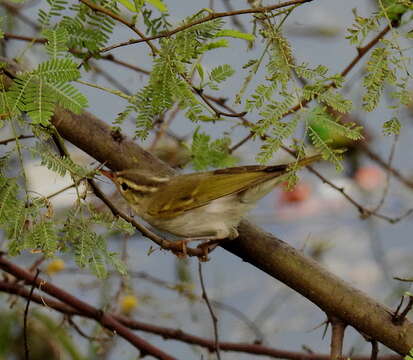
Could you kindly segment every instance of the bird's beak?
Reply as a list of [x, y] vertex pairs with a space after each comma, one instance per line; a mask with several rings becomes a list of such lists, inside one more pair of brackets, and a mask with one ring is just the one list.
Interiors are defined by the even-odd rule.
[[100, 172], [100, 173], [108, 178], [112, 181], [114, 181], [116, 177], [115, 173], [113, 172], [101, 169]]

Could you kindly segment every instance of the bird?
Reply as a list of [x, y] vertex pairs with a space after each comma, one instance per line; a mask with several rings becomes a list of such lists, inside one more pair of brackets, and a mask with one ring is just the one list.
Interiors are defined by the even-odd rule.
[[285, 181], [292, 167], [308, 165], [321, 159], [321, 155], [315, 155], [287, 164], [266, 166], [262, 165], [252, 165], [233, 167], [209, 171], [167, 176], [158, 176], [136, 168], [113, 172], [103, 169], [99, 171], [114, 183], [120, 193], [136, 214], [156, 229], [181, 237], [184, 243], [197, 240], [207, 240], [211, 241], [237, 238], [239, 234], [237, 228], [244, 215], [255, 206], [258, 201], [273, 189], [277, 185]]

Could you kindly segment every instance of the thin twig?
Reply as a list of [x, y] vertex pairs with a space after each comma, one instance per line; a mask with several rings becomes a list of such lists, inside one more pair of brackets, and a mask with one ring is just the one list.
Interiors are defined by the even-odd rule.
[[[187, 24], [178, 27], [172, 30], [164, 32], [160, 34], [149, 37], [144, 37], [140, 39], [132, 39], [125, 42], [118, 43], [99, 50], [99, 54], [105, 52], [121, 47], [162, 38], [169, 37], [177, 33], [188, 29], [192, 27], [215, 19], [220, 18], [238, 15], [249, 14], [255, 14], [264, 13], [284, 7], [293, 6], [299, 4], [303, 4], [314, 0], [293, 0], [282, 3], [274, 5], [263, 7], [250, 8], [246, 9], [232, 11], [222, 12], [213, 12], [206, 16], [202, 18]], [[90, 55], [93, 56], [94, 54]]]
[[90, 341], [95, 341], [101, 343], [106, 342], [112, 340], [109, 338], [103, 338], [91, 336], [85, 333], [74, 321], [72, 317], [73, 316], [67, 316], [67, 320], [69, 323], [75, 330], [79, 335]]
[[[384, 203], [389, 191], [391, 178], [391, 171], [387, 170], [385, 187], [384, 187], [382, 195], [380, 200], [376, 207], [371, 211], [376, 212], [380, 210]], [[399, 138], [398, 134], [394, 138], [393, 144], [392, 144], [387, 164], [387, 169], [391, 168], [392, 163], [394, 158], [397, 142]]]
[[14, 137], [10, 138], [0, 141], [0, 145], [7, 145], [8, 143], [16, 141], [17, 138], [17, 140], [26, 139], [30, 139], [36, 137], [33, 135], [21, 135], [16, 138]]
[[[137, 72], [145, 75], [149, 75], [150, 73], [149, 71], [132, 64], [126, 62], [118, 59], [112, 54], [106, 54], [108, 55], [103, 55], [98, 59], [106, 60], [130, 69]], [[19, 40], [24, 41], [31, 42], [35, 44], [45, 44], [48, 40], [45, 38], [31, 37], [27, 36], [14, 34], [10, 33], [5, 33], [3, 38], [6, 40]], [[73, 49], [69, 49], [69, 53], [70, 52], [76, 55], [80, 55], [82, 54], [79, 50]]]
[[214, 333], [215, 345], [215, 352], [218, 360], [221, 360], [220, 351], [219, 337], [218, 326], [218, 319], [215, 314], [211, 304], [210, 303], [205, 286], [203, 276], [202, 267], [202, 263], [200, 260], [198, 263], [198, 269], [200, 281], [200, 283], [202, 291], [202, 297], [205, 301], [209, 311], [212, 320]]
[[[390, 31], [390, 27], [387, 26], [367, 44], [363, 47], [357, 49], [357, 55], [353, 59], [341, 73], [340, 76], [345, 77], [364, 56], [372, 48]], [[286, 116], [296, 112], [306, 106], [311, 100], [301, 100], [299, 103], [283, 114]], [[332, 87], [336, 87], [335, 81], [330, 83], [331, 84], [326, 85], [326, 89]]]
[[25, 360], [29, 360], [30, 357], [29, 354], [28, 334], [27, 330], [28, 324], [27, 326], [28, 319], [29, 307], [35, 286], [35, 282], [40, 272], [37, 268], [33, 283], [31, 287], [29, 295], [27, 299], [27, 301], [24, 313], [24, 323], [23, 330], [24, 342], [25, 356]]
[[255, 136], [254, 132], [250, 132], [247, 136], [242, 139], [228, 150], [229, 153], [231, 154], [236, 150], [243, 145], [252, 138]]
[[208, 97], [203, 94], [203, 90], [195, 87], [193, 85], [189, 84], [197, 95], [202, 98], [203, 101], [213, 110], [215, 114], [218, 118], [222, 116], [231, 117], [240, 117], [244, 116], [248, 113], [245, 111], [239, 113], [229, 112], [223, 112], [218, 109], [209, 101]]

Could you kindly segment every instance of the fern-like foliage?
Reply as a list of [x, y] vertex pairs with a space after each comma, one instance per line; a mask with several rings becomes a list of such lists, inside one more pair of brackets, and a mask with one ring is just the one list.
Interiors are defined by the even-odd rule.
[[0, 177], [0, 228], [4, 229], [9, 241], [8, 246], [9, 253], [12, 255], [18, 255], [22, 250], [26, 249], [42, 251], [46, 255], [52, 255], [57, 249], [58, 243], [56, 226], [51, 220], [46, 217], [41, 215], [40, 211], [46, 204], [42, 201], [35, 201], [29, 204], [19, 198], [19, 188], [17, 180], [13, 178], [8, 178], [2, 175]]
[[363, 97], [363, 108], [367, 111], [373, 111], [378, 105], [384, 86], [386, 82], [392, 84], [395, 82], [396, 78], [394, 73], [390, 67], [390, 63], [389, 59], [390, 53], [386, 48], [383, 47], [377, 48], [372, 51], [369, 61], [367, 63], [367, 74], [363, 80], [363, 84], [366, 89], [366, 92]]
[[142, 11], [142, 15], [144, 23], [146, 26], [146, 33], [153, 36], [166, 31], [170, 30], [171, 26], [171, 25], [168, 20], [169, 13], [162, 13], [159, 17], [155, 17], [152, 10], [151, 9], [143, 8]]
[[350, 112], [352, 108], [352, 104], [351, 100], [344, 98], [342, 94], [341, 94], [337, 91], [330, 88], [325, 91], [319, 94], [317, 99], [318, 101], [319, 102], [328, 106], [340, 113], [346, 113]]
[[89, 267], [95, 275], [101, 278], [106, 277], [108, 272], [107, 267], [109, 266], [113, 267], [122, 274], [126, 274], [126, 269], [123, 263], [121, 262], [116, 253], [108, 251], [105, 237], [98, 234], [91, 229], [91, 222], [81, 217], [76, 216], [74, 212], [71, 212], [68, 216], [63, 230], [64, 234], [63, 241], [65, 245], [73, 250], [75, 256], [75, 260], [79, 267]]
[[61, 14], [65, 9], [67, 4], [67, 0], [47, 0], [49, 7], [48, 11], [43, 10], [45, 9], [40, 9], [38, 15], [38, 19], [39, 25], [40, 23], [42, 27], [48, 27], [51, 25], [51, 21], [52, 17], [57, 17], [61, 16]]
[[353, 122], [349, 122], [343, 123], [338, 118], [333, 117], [332, 113], [327, 111], [326, 107], [317, 106], [311, 110], [307, 118], [309, 123], [313, 130], [317, 131], [323, 140], [328, 141], [337, 142], [338, 145], [332, 144], [336, 147], [341, 145], [344, 141], [336, 141], [341, 137], [351, 140], [357, 141], [363, 139], [362, 131], [362, 127]]
[[280, 31], [271, 30], [265, 32], [265, 36], [269, 39], [271, 45], [270, 60], [267, 65], [267, 71], [270, 81], [277, 83], [285, 90], [291, 78], [292, 74], [292, 68], [294, 63], [293, 59], [292, 50], [290, 45], [288, 41], [283, 35]]
[[[193, 94], [191, 89], [186, 79], [188, 70], [187, 66], [209, 49], [204, 44], [209, 40], [213, 39], [215, 35], [221, 28], [223, 24], [221, 19], [216, 19], [189, 28], [176, 34], [175, 36], [161, 40], [161, 49], [159, 55], [155, 61], [148, 83], [143, 89], [138, 92], [134, 98], [133, 106], [138, 112], [136, 120], [137, 128], [136, 135], [140, 137], [145, 138], [152, 126], [154, 120], [170, 108], [176, 100], [180, 103], [181, 108], [191, 108], [187, 115], [191, 117], [191, 120], [210, 120], [211, 118], [204, 115], [203, 110], [198, 101]], [[198, 14], [185, 20], [182, 24], [187, 24], [202, 18], [202, 14]], [[225, 77], [228, 77], [228, 67], [221, 68], [226, 72]], [[222, 72], [220, 81], [224, 80]], [[193, 106], [198, 110], [192, 110]], [[215, 74], [218, 76], [218, 69]]]
[[54, 93], [55, 97], [55, 102], [64, 108], [69, 110], [79, 115], [88, 105], [88, 99], [76, 88], [72, 84], [60, 81], [55, 82], [47, 84], [50, 90]]
[[387, 136], [394, 135], [399, 135], [402, 127], [400, 121], [397, 117], [392, 117], [390, 120], [386, 121], [383, 125], [383, 134]]
[[230, 139], [225, 137], [212, 141], [210, 136], [204, 133], [200, 132], [198, 128], [195, 132], [193, 138], [192, 145], [193, 167], [197, 170], [203, 170], [209, 167], [214, 167], [216, 168], [232, 166], [236, 163], [236, 158], [229, 153]]
[[315, 99], [321, 104], [327, 105], [338, 112], [343, 113], [347, 113], [351, 111], [353, 105], [351, 101], [347, 99], [335, 89], [333, 89], [329, 86], [326, 86], [326, 80], [330, 81], [333, 80], [337, 88], [341, 85], [342, 79], [339, 75], [338, 77], [329, 77], [325, 79], [315, 81], [314, 83], [305, 85], [302, 92], [304, 101], [310, 101]]
[[353, 26], [347, 29], [349, 35], [345, 37], [350, 41], [351, 44], [357, 45], [361, 45], [362, 43], [370, 33], [370, 32], [375, 31], [378, 27], [379, 21], [378, 16], [375, 16], [368, 18], [363, 17], [358, 15], [354, 9], [354, 15], [355, 17], [354, 21]]
[[300, 115], [295, 115], [289, 122], [277, 121], [273, 123], [271, 130], [270, 136], [267, 136], [257, 156], [257, 161], [264, 164], [268, 162], [272, 158], [273, 154], [277, 152], [280, 148], [285, 140], [291, 137], [294, 133], [296, 129], [298, 123], [300, 119]]
[[[68, 33], [68, 46], [73, 49], [79, 51], [86, 49], [88, 51], [92, 54], [96, 53], [99, 49], [105, 45], [107, 41], [107, 36], [105, 33], [93, 28], [88, 27], [88, 25], [78, 17], [73, 17], [65, 16], [60, 23], [61, 27], [65, 28]], [[77, 56], [81, 57], [85, 56], [81, 53], [76, 52]]]
[[80, 77], [80, 73], [77, 68], [77, 64], [68, 58], [60, 59], [55, 58], [42, 62], [34, 73], [39, 77], [47, 81], [52, 82], [59, 81], [63, 82], [67, 82], [76, 80]]
[[246, 111], [250, 111], [254, 109], [259, 109], [264, 106], [265, 103], [269, 101], [272, 97], [276, 89], [276, 83], [270, 83], [269, 85], [263, 84], [258, 85], [254, 92], [248, 100], [247, 98], [246, 104], [246, 108], [245, 106]]
[[36, 77], [31, 81], [29, 82], [27, 87], [25, 88], [24, 99], [25, 104], [24, 109], [31, 118], [33, 124], [39, 124], [45, 126], [49, 126], [49, 121], [52, 116], [54, 112], [56, 100], [55, 93], [48, 87], [46, 82], [41, 78]]
[[62, 176], [65, 176], [67, 172], [71, 173], [74, 176], [81, 178], [83, 178], [89, 175], [89, 171], [76, 164], [68, 157], [61, 157], [54, 152], [44, 143], [38, 142], [30, 150], [33, 156], [37, 156], [41, 158], [41, 165], [45, 165], [48, 169], [53, 171], [57, 173]]
[[50, 58], [55, 59], [62, 56], [66, 56], [69, 49], [67, 45], [68, 39], [69, 39], [69, 35], [66, 29], [62, 27], [59, 27], [55, 29], [47, 29], [43, 31], [43, 35], [47, 40], [45, 47], [46, 51]]
[[11, 213], [17, 206], [18, 202], [17, 196], [18, 192], [18, 185], [15, 179], [11, 178], [7, 178], [1, 175], [0, 180], [0, 224], [7, 224], [10, 218], [13, 217]]
[[135, 229], [130, 223], [119, 217], [114, 217], [111, 213], [107, 212], [97, 211], [93, 207], [89, 206], [90, 217], [90, 221], [95, 224], [99, 225], [103, 225], [106, 229], [121, 232], [126, 235], [132, 235], [135, 233]]
[[9, 210], [9, 217], [6, 224], [3, 224], [4, 229], [5, 227], [7, 237], [9, 242], [8, 247], [10, 255], [15, 255], [19, 254], [21, 250], [25, 247], [24, 238], [27, 230], [25, 226], [29, 218], [29, 212], [24, 202], [20, 200], [18, 200], [13, 208]]
[[343, 167], [341, 163], [342, 157], [339, 151], [333, 149], [329, 146], [330, 140], [324, 140], [315, 129], [311, 125], [307, 129], [307, 134], [315, 148], [320, 152], [325, 160], [329, 160], [333, 163], [338, 171], [342, 171]]
[[266, 131], [272, 127], [277, 127], [278, 122], [290, 109], [296, 102], [296, 97], [292, 94], [283, 93], [283, 97], [282, 101], [278, 101], [272, 100], [264, 106], [259, 114], [262, 118], [258, 121], [256, 126], [254, 127], [254, 131], [260, 136], [265, 134]]
[[[107, 43], [115, 25], [115, 21], [109, 16], [100, 12], [96, 12], [92, 10], [84, 4], [74, 4], [67, 6], [67, 0], [47, 0], [50, 7], [48, 12], [42, 9], [39, 12], [39, 20], [42, 27], [47, 29], [45, 35], [49, 41], [48, 53], [54, 59], [58, 48], [54, 48], [52, 44], [58, 44], [63, 45], [62, 41], [64, 37], [64, 45], [77, 51], [75, 52], [76, 56], [83, 57], [88, 53], [95, 54], [99, 48], [103, 47]], [[97, 4], [113, 13], [118, 13], [117, 2], [113, 0], [96, 0]], [[56, 18], [56, 23], [58, 26], [52, 24], [52, 18]], [[87, 50], [81, 54], [80, 50]], [[62, 34], [64, 30], [67, 34]]]
[[[349, 112], [352, 106], [351, 101], [347, 100], [336, 90], [331, 88], [331, 82], [338, 88], [342, 85], [343, 81], [342, 77], [338, 75], [327, 75], [328, 69], [322, 65], [311, 68], [308, 63], [295, 64], [291, 47], [280, 31], [270, 29], [264, 31], [263, 35], [267, 39], [270, 59], [266, 67], [267, 72], [266, 82], [258, 85], [252, 95], [246, 101], [245, 110], [250, 111], [258, 111], [260, 118], [253, 130], [259, 136], [266, 136], [265, 141], [257, 158], [259, 162], [264, 163], [271, 159], [274, 153], [282, 146], [284, 141], [293, 135], [299, 123], [300, 115], [289, 121], [281, 121], [298, 102], [300, 95], [302, 100], [309, 101], [316, 99], [321, 103], [327, 105], [337, 111], [343, 113]], [[292, 73], [293, 69], [298, 76], [311, 82], [299, 90], [292, 80]], [[261, 60], [250, 62], [247, 66], [253, 67], [246, 81], [251, 81], [251, 74], [255, 74]]]
[[19, 187], [17, 179], [4, 177], [0, 172], [0, 229], [4, 229], [8, 239], [8, 251], [10, 255], [17, 255], [26, 250], [40, 252], [46, 256], [51, 256], [59, 251], [64, 252], [73, 251], [77, 262], [81, 267], [88, 266], [98, 277], [106, 277], [108, 265], [123, 274], [127, 273], [125, 266], [116, 253], [108, 251], [104, 234], [98, 234], [91, 229], [97, 225], [105, 228], [110, 231], [116, 231], [131, 235], [135, 232], [130, 224], [109, 214], [101, 214], [91, 208], [89, 210], [89, 218], [80, 213], [78, 208], [73, 209], [69, 212], [61, 230], [58, 220], [54, 218], [54, 213], [49, 202], [46, 198], [35, 198], [24, 201], [19, 198]]
[[52, 220], [48, 219], [44, 219], [37, 222], [26, 236], [25, 238], [24, 245], [25, 248], [40, 251], [47, 256], [51, 256], [54, 255], [58, 248], [59, 243], [59, 239], [57, 231], [55, 224]]
[[297, 75], [301, 78], [308, 80], [315, 80], [318, 78], [325, 78], [326, 75], [328, 71], [327, 67], [323, 65], [319, 65], [314, 68], [311, 68], [308, 63], [303, 63], [299, 65], [294, 65], [294, 69]]
[[[44, 126], [48, 126], [57, 104], [75, 112], [79, 113], [88, 105], [87, 98], [69, 83], [79, 78], [80, 74], [76, 64], [70, 58], [62, 58], [54, 57], [38, 65], [37, 69], [20, 75], [16, 78], [8, 91], [1, 94], [1, 100], [0, 105], [3, 112], [11, 117], [15, 116], [19, 111], [26, 112], [30, 117], [33, 125], [40, 124]], [[57, 56], [61, 53], [58, 47], [55, 43], [53, 54]]]
[[225, 81], [235, 73], [235, 71], [230, 65], [226, 64], [222, 65], [220, 65], [212, 69], [209, 78], [210, 81], [205, 85], [209, 86], [211, 89], [215, 90], [219, 90], [218, 84]]

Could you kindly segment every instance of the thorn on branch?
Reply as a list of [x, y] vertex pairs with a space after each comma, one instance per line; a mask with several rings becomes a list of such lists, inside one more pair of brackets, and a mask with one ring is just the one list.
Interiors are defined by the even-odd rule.
[[117, 142], [117, 143], [121, 143], [124, 139], [124, 135], [121, 133], [119, 129], [113, 129], [110, 134], [113, 140]]
[[392, 322], [397, 325], [402, 325], [405, 320], [408, 313], [409, 313], [413, 306], [413, 297], [409, 295], [409, 299], [407, 304], [404, 310], [400, 312], [402, 306], [404, 301], [405, 296], [402, 297], [400, 302], [395, 312], [392, 317]]
[[379, 349], [377, 340], [370, 340], [372, 348], [371, 351], [371, 355], [370, 360], [377, 360], [378, 357]]

